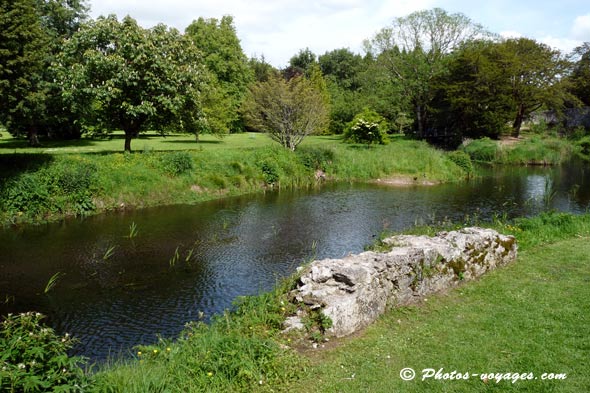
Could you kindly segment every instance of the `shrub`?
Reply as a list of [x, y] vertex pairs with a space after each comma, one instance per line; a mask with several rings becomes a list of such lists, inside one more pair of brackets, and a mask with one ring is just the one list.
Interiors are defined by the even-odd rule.
[[319, 169], [324, 170], [334, 161], [335, 155], [334, 151], [330, 149], [314, 147], [315, 148], [305, 147], [300, 147], [296, 152], [297, 155], [302, 164], [307, 168], [313, 170]]
[[458, 151], [453, 151], [448, 154], [449, 159], [464, 170], [467, 174], [471, 174], [474, 170], [472, 161], [470, 157], [467, 153], [463, 151], [457, 150]]
[[381, 144], [385, 144], [387, 141], [386, 133], [387, 127], [385, 119], [374, 111], [365, 108], [361, 113], [357, 114], [352, 121], [348, 124], [344, 134], [345, 140], [355, 143], [361, 143], [369, 145], [374, 143]]
[[180, 151], [180, 152], [165, 153], [161, 157], [161, 161], [162, 169], [167, 173], [173, 176], [177, 176], [188, 172], [194, 170], [194, 162], [191, 155], [187, 152]]
[[2, 323], [0, 330], [0, 391], [20, 392], [25, 391], [49, 391], [72, 392], [84, 391], [88, 384], [86, 376], [80, 366], [86, 362], [83, 357], [69, 357], [66, 352], [73, 347], [74, 340], [67, 334], [63, 337], [56, 335], [52, 329], [44, 326], [40, 322], [43, 317], [41, 313], [29, 312], [16, 315], [9, 315]]

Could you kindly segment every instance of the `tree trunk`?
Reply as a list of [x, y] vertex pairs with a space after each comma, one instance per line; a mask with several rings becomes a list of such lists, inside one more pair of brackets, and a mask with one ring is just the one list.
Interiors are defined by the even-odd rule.
[[512, 131], [512, 137], [518, 138], [525, 114], [525, 109], [523, 104], [519, 105], [515, 120], [513, 124]]
[[134, 132], [129, 130], [125, 130], [125, 151], [131, 153], [131, 138], [132, 140], [134, 136]]
[[29, 145], [33, 147], [38, 147], [40, 144], [38, 138], [38, 132], [36, 127], [34, 126], [30, 126], [28, 131], [28, 135]]
[[419, 104], [417, 104], [415, 109], [416, 113], [417, 126], [418, 128], [417, 132], [418, 138], [422, 138], [424, 137], [425, 121], [425, 117], [422, 112], [422, 106]]

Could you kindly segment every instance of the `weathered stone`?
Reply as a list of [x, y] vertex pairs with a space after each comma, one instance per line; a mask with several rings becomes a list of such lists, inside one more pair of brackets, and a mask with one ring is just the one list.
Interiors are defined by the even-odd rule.
[[[297, 304], [303, 304], [312, 309], [318, 309], [332, 320], [332, 326], [326, 333], [339, 337], [347, 335], [366, 326], [372, 322], [388, 308], [409, 304], [422, 298], [426, 295], [457, 285], [461, 281], [475, 278], [490, 270], [515, 260], [517, 253], [517, 245], [514, 237], [502, 235], [490, 229], [471, 227], [456, 231], [439, 233], [436, 237], [400, 235], [385, 239], [384, 243], [393, 247], [390, 251], [381, 253], [369, 251], [339, 259], [316, 260], [300, 271], [299, 287], [291, 292], [291, 298]], [[303, 327], [300, 316], [290, 317], [286, 324], [289, 330]]]

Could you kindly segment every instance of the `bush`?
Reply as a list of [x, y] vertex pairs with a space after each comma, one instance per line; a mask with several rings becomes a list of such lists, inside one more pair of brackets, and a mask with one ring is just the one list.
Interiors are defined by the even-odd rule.
[[458, 151], [453, 151], [448, 154], [449, 159], [464, 170], [467, 174], [471, 174], [474, 170], [472, 161], [470, 157], [467, 153], [463, 151], [457, 150]]
[[92, 196], [96, 189], [98, 182], [98, 169], [96, 165], [78, 157], [59, 158], [55, 163], [47, 164], [35, 172], [26, 172], [6, 182], [4, 186], [4, 191], [1, 195], [4, 210], [12, 215], [36, 218], [58, 212], [69, 214], [84, 214], [95, 209]]
[[333, 163], [335, 156], [335, 154], [333, 150], [325, 148], [320, 148], [300, 147], [296, 152], [297, 155], [302, 164], [307, 168], [313, 170], [322, 169], [320, 170], [325, 170], [329, 165]]
[[161, 156], [161, 161], [162, 169], [167, 173], [173, 176], [177, 176], [188, 172], [194, 170], [194, 162], [191, 155], [187, 152], [182, 152], [178, 152], [166, 153]]
[[387, 127], [385, 119], [374, 111], [365, 108], [361, 113], [357, 114], [352, 121], [348, 124], [344, 134], [345, 140], [355, 143], [361, 143], [369, 145], [374, 143], [381, 144], [385, 144], [387, 141], [386, 133]]
[[2, 323], [0, 330], [0, 391], [20, 392], [24, 391], [39, 392], [43, 391], [80, 392], [87, 388], [88, 380], [80, 366], [86, 362], [83, 357], [68, 357], [67, 351], [72, 348], [74, 341], [67, 333], [64, 337], [57, 336], [52, 329], [44, 326], [40, 322], [43, 317], [40, 313], [29, 312], [16, 315], [9, 315]]

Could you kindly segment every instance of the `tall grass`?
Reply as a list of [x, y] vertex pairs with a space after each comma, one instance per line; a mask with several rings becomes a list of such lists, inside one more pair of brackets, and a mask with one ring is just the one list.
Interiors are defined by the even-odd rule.
[[477, 140], [471, 142], [462, 148], [474, 161], [488, 163], [493, 163], [513, 165], [557, 165], [565, 161], [571, 157], [577, 148], [569, 141], [565, 139], [556, 137], [548, 137], [532, 136], [513, 145], [501, 145], [498, 141], [494, 141], [488, 138], [484, 138]]

